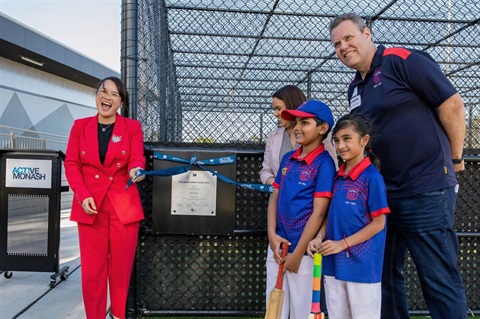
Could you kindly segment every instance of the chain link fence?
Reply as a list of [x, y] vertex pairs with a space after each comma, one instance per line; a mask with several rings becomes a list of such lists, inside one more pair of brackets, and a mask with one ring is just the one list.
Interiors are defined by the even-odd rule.
[[428, 52], [438, 63], [459, 91], [465, 102], [469, 128], [465, 147], [477, 148], [480, 141], [479, 131], [480, 67], [480, 46], [476, 36], [480, 31], [480, 4], [476, 0], [405, 1], [387, 1], [373, 0], [348, 3], [329, 1], [253, 1], [201, 0], [184, 1], [138, 0], [138, 57], [128, 57], [138, 61], [138, 118], [143, 124], [146, 141], [203, 144], [228, 144], [241, 142], [247, 148], [264, 141], [266, 136], [276, 125], [271, 109], [271, 94], [285, 84], [299, 85], [309, 97], [324, 100], [333, 110], [336, 118], [347, 112], [346, 89], [354, 73], [338, 61], [329, 37], [328, 25], [335, 15], [347, 12], [355, 12], [365, 17], [371, 27], [375, 43], [390, 46], [404, 46]]
[[[435, 59], [463, 97], [466, 110], [467, 130], [465, 153], [472, 156], [467, 164], [467, 171], [459, 175], [461, 185], [457, 207], [456, 229], [460, 237], [460, 267], [466, 287], [469, 308], [480, 314], [478, 234], [479, 170], [478, 158], [480, 146], [480, 44], [477, 36], [480, 32], [480, 2], [473, 0], [424, 0], [383, 1], [377, 0], [346, 2], [312, 0], [298, 1], [288, 0], [259, 1], [237, 0], [143, 0], [131, 1], [123, 0], [123, 15], [129, 17], [123, 24], [123, 42], [134, 46], [122, 52], [122, 77], [135, 79], [135, 115], [142, 123], [147, 147], [152, 151], [158, 148], [184, 148], [239, 151], [236, 167], [237, 181], [257, 183], [266, 135], [277, 126], [271, 107], [271, 95], [279, 88], [288, 84], [298, 85], [309, 98], [321, 99], [330, 106], [336, 119], [348, 112], [347, 87], [354, 73], [338, 61], [329, 37], [328, 24], [338, 13], [355, 12], [364, 17], [372, 30], [376, 44], [414, 48], [427, 52]], [[190, 236], [163, 235], [152, 231], [152, 196], [159, 196], [152, 188], [152, 178], [147, 178], [141, 187], [147, 217], [142, 225], [141, 240], [137, 265], [136, 305], [142, 315], [174, 313], [261, 314], [265, 308], [264, 261], [266, 254], [266, 195], [237, 188], [235, 199], [235, 236], [194, 235]], [[407, 259], [406, 275], [412, 312], [425, 312], [426, 308], [414, 267]], [[125, 38], [133, 28], [136, 40]], [[125, 11], [134, 11], [134, 21]]]

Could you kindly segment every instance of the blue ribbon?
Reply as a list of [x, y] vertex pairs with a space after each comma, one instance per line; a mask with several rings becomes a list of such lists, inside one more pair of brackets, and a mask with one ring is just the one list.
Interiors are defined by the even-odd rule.
[[130, 186], [136, 178], [142, 175], [157, 176], [171, 176], [189, 172], [191, 165], [194, 165], [213, 174], [223, 181], [240, 187], [260, 191], [260, 192], [271, 193], [273, 190], [273, 186], [264, 184], [238, 183], [204, 166], [213, 165], [221, 165], [236, 164], [236, 157], [235, 155], [205, 160], [196, 160], [196, 156], [192, 156], [190, 161], [177, 157], [157, 152], [154, 152], [154, 159], [171, 161], [183, 163], [187, 163], [187, 165], [159, 170], [150, 171], [146, 171], [142, 169], [137, 170], [135, 177], [129, 180], [126, 186], [126, 190]]
[[138, 177], [143, 175], [158, 176], [171, 176], [181, 174], [189, 171], [191, 165], [195, 163], [197, 157], [193, 156], [192, 157], [190, 161], [186, 161], [182, 159], [176, 158], [169, 156], [173, 159], [169, 159], [167, 160], [180, 161], [180, 159], [182, 163], [188, 163], [187, 165], [183, 166], [169, 168], [161, 170], [147, 171], [146, 171], [142, 169], [137, 170], [136, 174], [133, 178], [129, 180], [126, 186], [126, 190], [127, 189], [132, 185], [134, 180]]
[[197, 163], [196, 164], [197, 166], [205, 170], [210, 172], [214, 175], [216, 176], [223, 181], [228, 183], [236, 185], [240, 187], [259, 191], [269, 193], [273, 192], [273, 186], [264, 184], [260, 184], [240, 183], [236, 182], [224, 176]]
[[[236, 163], [236, 156], [232, 155], [232, 156], [221, 157], [219, 158], [215, 158], [207, 160], [202, 160], [194, 161], [194, 163], [192, 164], [198, 165], [196, 164], [205, 165], [223, 165], [232, 164]], [[158, 152], [154, 152], [154, 159], [171, 161], [183, 163], [189, 163], [189, 161], [184, 159], [165, 154]]]

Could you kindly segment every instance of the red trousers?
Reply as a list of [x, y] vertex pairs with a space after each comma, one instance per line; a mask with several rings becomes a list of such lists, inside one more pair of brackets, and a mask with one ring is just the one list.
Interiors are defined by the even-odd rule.
[[120, 222], [115, 211], [107, 197], [106, 197], [98, 210], [98, 214], [93, 225], [78, 223], [83, 298], [87, 319], [105, 319], [107, 303], [107, 289], [109, 290], [110, 296], [111, 311], [114, 316], [121, 318], [125, 318], [126, 303], [132, 270], [135, 256], [140, 222], [135, 222], [124, 225]]

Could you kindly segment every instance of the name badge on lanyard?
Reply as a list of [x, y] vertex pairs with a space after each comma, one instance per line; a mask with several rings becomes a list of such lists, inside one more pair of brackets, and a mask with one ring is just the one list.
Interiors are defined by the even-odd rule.
[[350, 100], [350, 112], [361, 105], [361, 97], [358, 93], [357, 87], [356, 86], [353, 92], [352, 97]]

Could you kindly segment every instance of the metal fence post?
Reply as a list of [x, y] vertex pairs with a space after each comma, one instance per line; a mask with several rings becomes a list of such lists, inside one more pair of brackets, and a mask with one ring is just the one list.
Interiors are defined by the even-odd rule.
[[15, 135], [14, 130], [11, 130], [10, 139], [10, 144], [11, 148], [15, 148]]

